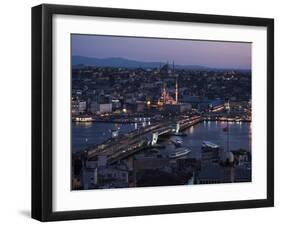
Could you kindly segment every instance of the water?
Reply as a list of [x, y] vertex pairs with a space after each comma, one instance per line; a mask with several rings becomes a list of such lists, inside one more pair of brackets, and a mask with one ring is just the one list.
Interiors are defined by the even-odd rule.
[[127, 124], [110, 123], [94, 122], [81, 123], [77, 122], [72, 122], [72, 151], [75, 152], [90, 146], [102, 143], [103, 142], [112, 137], [112, 131], [114, 131], [118, 130], [119, 134], [124, 134], [129, 132], [135, 130], [140, 127], [145, 127], [146, 125], [150, 125], [150, 121], [143, 121], [143, 120], [137, 123]]
[[[120, 135], [128, 132], [134, 130], [140, 126], [146, 126], [141, 123], [124, 124], [104, 123], [95, 123], [72, 123], [72, 149], [74, 152], [82, 149], [88, 146], [97, 144], [105, 141], [111, 137], [112, 131], [118, 129]], [[222, 130], [227, 126], [227, 122], [203, 122], [191, 127], [184, 131], [187, 135], [182, 137], [183, 142], [183, 146], [189, 147], [192, 151], [190, 154], [191, 157], [199, 157], [201, 152], [201, 145], [204, 140], [207, 140], [219, 145], [226, 150], [227, 146], [227, 133]], [[247, 150], [251, 150], [251, 123], [229, 123], [229, 150], [235, 150], [242, 148]], [[163, 142], [166, 146], [166, 150], [175, 149], [174, 145], [168, 139]]]
[[[193, 157], [197, 158], [201, 156], [201, 145], [204, 140], [210, 141], [220, 146], [225, 150], [227, 150], [227, 133], [222, 130], [227, 126], [227, 122], [203, 122], [198, 124], [187, 129], [185, 132], [188, 136], [181, 137], [183, 141], [183, 146], [189, 147], [193, 151], [189, 155]], [[238, 123], [230, 122], [229, 125], [229, 150], [236, 150], [241, 148], [247, 150], [251, 151], [251, 123]], [[175, 150], [174, 145], [172, 145], [168, 140], [163, 142], [167, 145], [166, 149], [170, 150], [171, 149]]]

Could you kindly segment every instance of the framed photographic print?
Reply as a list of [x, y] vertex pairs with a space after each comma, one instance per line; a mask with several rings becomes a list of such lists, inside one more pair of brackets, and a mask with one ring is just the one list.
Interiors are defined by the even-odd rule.
[[43, 4], [32, 8], [32, 217], [41, 221], [46, 221], [127, 216], [245, 208], [268, 207], [274, 205], [274, 96], [274, 23], [274, 19], [194, 14], [183, 13]]

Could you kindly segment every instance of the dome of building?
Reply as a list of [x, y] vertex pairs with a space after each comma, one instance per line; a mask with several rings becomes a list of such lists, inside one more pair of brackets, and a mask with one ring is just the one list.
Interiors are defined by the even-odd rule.
[[221, 157], [223, 157], [222, 160], [223, 163], [233, 163], [234, 161], [234, 156], [232, 152], [224, 152], [223, 156]]

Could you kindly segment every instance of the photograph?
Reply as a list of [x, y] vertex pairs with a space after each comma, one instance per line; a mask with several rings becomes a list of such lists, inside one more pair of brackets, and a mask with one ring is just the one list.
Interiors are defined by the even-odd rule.
[[71, 155], [71, 190], [105, 189], [164, 186], [198, 186], [206, 184], [239, 183], [251, 183], [252, 179], [251, 123], [252, 119], [252, 42], [236, 42], [220, 40], [203, 40], [148, 37], [133, 37], [87, 34], [71, 34]]
[[153, 10], [125, 7], [119, 4], [118, 8], [74, 5], [41, 4], [32, 7], [31, 110], [32, 147], [31, 158], [31, 217], [42, 222], [167, 214], [270, 207], [274, 205], [274, 18], [235, 13], [226, 15], [215, 7], [212, 13], [186, 12], [179, 6], [180, 11]]

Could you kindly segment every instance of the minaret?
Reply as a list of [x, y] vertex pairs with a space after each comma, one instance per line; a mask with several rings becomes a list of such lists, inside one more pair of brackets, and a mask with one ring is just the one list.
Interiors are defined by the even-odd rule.
[[178, 79], [176, 79], [176, 85], [175, 89], [176, 87], [175, 92], [176, 104], [178, 104]]
[[166, 104], [166, 85], [164, 81], [163, 88], [163, 103]]
[[[176, 78], [175, 90], [175, 94], [176, 104], [178, 104], [178, 91], [179, 93], [178, 86], [178, 79]], [[174, 71], [174, 60], [173, 63], [173, 76], [175, 76]]]
[[229, 152], [229, 118], [230, 110], [230, 106], [229, 99], [226, 107], [228, 112], [227, 125], [227, 152]]

